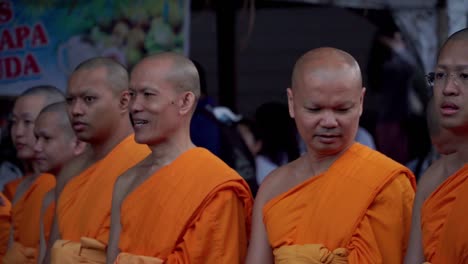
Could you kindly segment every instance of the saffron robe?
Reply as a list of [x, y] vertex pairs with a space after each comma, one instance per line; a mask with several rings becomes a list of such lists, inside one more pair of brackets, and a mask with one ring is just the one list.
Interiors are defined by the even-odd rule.
[[122, 253], [117, 257], [116, 263], [122, 264], [137, 263], [193, 263], [242, 263], [245, 259], [250, 229], [250, 222], [253, 200], [248, 185], [238, 174], [210, 152], [202, 148], [195, 148], [185, 152], [170, 164], [161, 168], [128, 195], [121, 205], [121, 228], [119, 248]]
[[[58, 199], [56, 213], [61, 237], [64, 241], [55, 241], [61, 245], [69, 245], [65, 241], [69, 241], [79, 243], [85, 238], [89, 241], [94, 239], [96, 243], [100, 243], [107, 245], [108, 241], [111, 204], [112, 194], [114, 183], [118, 176], [139, 162], [151, 152], [146, 145], [136, 144], [133, 133], [123, 140], [108, 153], [105, 157], [89, 167], [77, 176], [69, 180]], [[53, 257], [56, 256], [61, 256], [61, 253], [74, 252], [65, 250], [64, 252], [60, 252], [60, 249], [67, 249], [67, 247], [53, 246], [51, 263], [64, 263]]]
[[11, 201], [13, 200], [16, 190], [18, 186], [24, 178], [23, 176], [22, 178], [16, 179], [7, 183], [4, 187], [3, 193], [8, 200]]
[[421, 210], [421, 224], [424, 254], [426, 261], [436, 264], [455, 263], [468, 263], [468, 227], [466, 224], [466, 206], [468, 203], [468, 164], [464, 164], [466, 165], [446, 179], [425, 201]]
[[[20, 195], [12, 206], [12, 213], [11, 217], [12, 221], [13, 243], [9, 248], [4, 258], [4, 263], [37, 263], [37, 258], [40, 242], [40, 223], [42, 202], [46, 194], [55, 187], [56, 181], [54, 175], [43, 173], [36, 178], [25, 192]], [[45, 231], [46, 239], [50, 233], [50, 227], [53, 220], [53, 216], [49, 215], [48, 219], [45, 219], [49, 226]]]
[[[274, 253], [276, 263], [297, 263], [288, 247], [293, 246], [292, 250], [297, 252], [298, 259], [304, 253], [315, 259], [323, 257], [336, 259], [333, 263], [343, 263], [343, 256], [350, 263], [402, 263], [405, 253], [410, 229], [412, 206], [415, 193], [415, 178], [408, 169], [380, 153], [355, 142], [330, 167], [326, 172], [312, 177], [266, 203], [263, 209], [263, 218], [269, 241]], [[290, 255], [291, 259], [287, 260], [284, 254]], [[307, 250], [312, 246], [315, 250]]]

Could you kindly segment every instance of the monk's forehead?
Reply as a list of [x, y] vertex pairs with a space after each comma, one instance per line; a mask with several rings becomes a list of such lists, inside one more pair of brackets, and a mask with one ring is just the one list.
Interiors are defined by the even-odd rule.
[[304, 67], [297, 72], [295, 83], [298, 84], [305, 82], [309, 83], [312, 82], [339, 82], [354, 83], [360, 88], [362, 84], [359, 70], [356, 69], [352, 66], [344, 62], [340, 61], [334, 61], [336, 62], [326, 60], [322, 61], [315, 60], [304, 64]]
[[155, 57], [157, 58], [147, 58], [142, 61], [137, 65], [135, 67], [133, 71], [132, 72], [132, 76], [139, 75], [152, 75], [156, 74], [161, 73], [167, 74], [168, 71], [172, 65], [172, 61], [170, 59], [166, 58], [161, 58]]

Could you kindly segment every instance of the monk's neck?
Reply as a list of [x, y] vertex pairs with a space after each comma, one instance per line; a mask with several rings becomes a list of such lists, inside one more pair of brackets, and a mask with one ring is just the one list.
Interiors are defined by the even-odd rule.
[[95, 143], [90, 143], [90, 144], [92, 151], [92, 162], [96, 162], [102, 159], [108, 154], [121, 142], [131, 134], [132, 132], [131, 128], [127, 128], [129, 129], [121, 129], [115, 133], [111, 137], [107, 139], [103, 142]]
[[36, 165], [35, 167], [33, 160], [22, 160], [23, 169], [24, 177], [28, 177], [38, 173], [39, 171], [37, 167]]
[[341, 156], [341, 153], [340, 153], [336, 155], [327, 155], [329, 156], [321, 155], [314, 155], [310, 153], [309, 153], [304, 160], [307, 163], [303, 166], [305, 166], [311, 175], [318, 175], [323, 173], [328, 170], [333, 163]]
[[307, 163], [309, 164], [311, 172], [315, 175], [321, 174], [322, 173], [328, 170], [332, 164], [346, 152], [351, 146], [349, 146], [337, 153], [331, 154], [327, 154], [319, 153], [312, 151], [309, 150], [307, 153]]
[[457, 142], [457, 150], [455, 154], [454, 152], [454, 161], [456, 161], [460, 167], [464, 165], [466, 163], [468, 163], [468, 139], [466, 140], [461, 140]]
[[175, 138], [171, 138], [158, 143], [158, 144], [147, 146], [151, 149], [151, 153], [146, 160], [150, 163], [159, 167], [164, 166], [169, 164], [176, 159], [181, 155], [187, 151], [191, 149], [196, 147], [189, 138], [188, 134], [187, 136]]

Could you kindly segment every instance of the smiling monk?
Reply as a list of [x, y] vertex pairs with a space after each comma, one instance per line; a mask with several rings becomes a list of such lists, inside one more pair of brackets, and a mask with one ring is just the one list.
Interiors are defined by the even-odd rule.
[[247, 184], [236, 172], [206, 149], [196, 147], [192, 142], [190, 136], [190, 121], [200, 94], [199, 76], [195, 66], [189, 59], [175, 53], [163, 53], [144, 58], [132, 71], [130, 81], [131, 100], [130, 107], [137, 142], [147, 144], [153, 153], [118, 179], [113, 195], [112, 220], [109, 249], [109, 264], [118, 255], [115, 263], [121, 264], [142, 263], [163, 263], [171, 264], [180, 263], [205, 264], [242, 263], [246, 255], [249, 232], [252, 198]]

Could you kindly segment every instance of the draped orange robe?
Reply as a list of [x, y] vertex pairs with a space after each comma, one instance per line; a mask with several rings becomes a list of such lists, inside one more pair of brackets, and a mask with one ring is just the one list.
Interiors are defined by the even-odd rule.
[[[158, 258], [166, 263], [221, 263], [242, 263], [246, 255], [250, 226], [250, 220], [253, 201], [248, 185], [237, 173], [204, 148], [194, 148], [184, 153], [170, 164], [162, 168], [134, 190], [126, 197], [121, 207], [121, 228], [119, 248], [122, 253], [118, 257], [116, 263], [161, 263], [141, 256]], [[125, 257], [126, 253], [137, 255], [138, 261]]]
[[466, 216], [468, 200], [468, 163], [465, 166], [453, 174], [436, 189], [423, 204], [421, 216], [422, 235], [425, 259], [433, 264], [458, 263], [468, 263], [468, 226], [466, 223]]
[[18, 186], [24, 178], [23, 176], [22, 178], [16, 179], [7, 183], [4, 187], [3, 193], [8, 200], [12, 201], [16, 192], [16, 190]]
[[112, 195], [114, 183], [118, 176], [147, 156], [150, 152], [149, 148], [145, 145], [135, 143], [133, 133], [122, 141], [103, 158], [69, 181], [64, 188], [59, 198], [57, 205], [57, 215], [61, 239], [79, 242], [82, 236], [95, 239], [107, 245], [108, 241], [111, 204]]
[[[312, 177], [295, 187], [269, 201], [263, 208], [263, 219], [271, 246], [275, 256], [276, 263], [303, 263], [285, 260], [288, 256], [300, 258], [301, 253], [313, 258], [336, 258], [331, 263], [401, 263], [406, 250], [410, 227], [412, 207], [414, 198], [415, 182], [414, 176], [408, 169], [379, 153], [360, 144], [355, 143], [333, 163], [329, 169], [322, 174]], [[305, 252], [300, 249], [304, 245], [311, 248], [305, 248]]]
[[10, 220], [11, 222], [11, 205], [10, 201], [6, 198], [4, 194], [0, 193], [0, 196], [3, 201], [3, 205], [0, 205], [0, 261], [2, 260], [7, 250], [8, 245], [9, 235], [11, 225]]
[[[14, 235], [14, 239], [15, 245], [10, 247], [7, 252], [5, 258], [8, 258], [8, 264], [12, 261], [17, 261], [22, 262], [23, 259], [35, 259], [37, 257], [40, 241], [40, 218], [43, 198], [50, 190], [54, 188], [56, 183], [54, 175], [44, 173], [38, 176], [28, 189], [12, 206], [12, 213], [11, 218]], [[49, 216], [49, 219], [44, 220], [49, 224], [49, 228], [44, 231], [47, 239], [50, 232], [50, 224], [53, 220], [53, 216]]]

